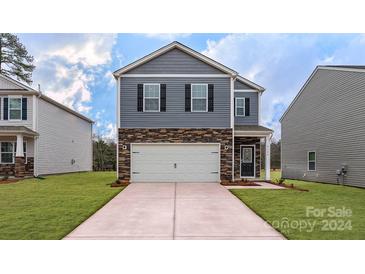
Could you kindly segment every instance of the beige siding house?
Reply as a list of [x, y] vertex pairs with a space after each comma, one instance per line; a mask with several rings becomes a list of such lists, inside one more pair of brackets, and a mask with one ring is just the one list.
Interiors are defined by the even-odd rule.
[[11, 78], [0, 75], [0, 176], [8, 175], [18, 177], [63, 173], [92, 170], [92, 127], [93, 121], [77, 112], [57, 102], [37, 91]]

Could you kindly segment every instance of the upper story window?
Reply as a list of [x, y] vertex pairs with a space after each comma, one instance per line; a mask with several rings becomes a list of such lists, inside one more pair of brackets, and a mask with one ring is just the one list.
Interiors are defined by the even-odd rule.
[[208, 85], [206, 84], [192, 84], [191, 87], [191, 107], [192, 105], [191, 111], [194, 112], [207, 112], [208, 110]]
[[21, 120], [22, 118], [22, 98], [18, 97], [9, 97], [9, 119], [12, 120]]
[[316, 152], [314, 151], [309, 151], [308, 154], [308, 171], [316, 171]]
[[241, 97], [243, 98], [237, 98], [236, 96], [235, 101], [235, 116], [245, 116], [245, 98]]
[[143, 104], [145, 113], [146, 112], [159, 112], [160, 110], [160, 84], [144, 84], [143, 100], [144, 104]]

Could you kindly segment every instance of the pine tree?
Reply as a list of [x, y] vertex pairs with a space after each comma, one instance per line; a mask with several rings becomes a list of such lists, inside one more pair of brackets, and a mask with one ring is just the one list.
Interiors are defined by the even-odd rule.
[[29, 55], [27, 50], [24, 45], [20, 42], [18, 37], [15, 35], [7, 33], [0, 33], [0, 73], [7, 76], [15, 76], [19, 80], [23, 81], [29, 84], [33, 83], [32, 82], [32, 73], [35, 68], [33, 64], [34, 56]]

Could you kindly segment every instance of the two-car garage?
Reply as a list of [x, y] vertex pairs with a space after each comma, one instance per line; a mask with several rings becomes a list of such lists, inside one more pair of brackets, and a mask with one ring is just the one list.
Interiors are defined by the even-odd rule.
[[192, 144], [182, 143], [160, 143], [136, 144], [131, 144], [131, 182], [220, 182], [220, 143], [196, 143]]

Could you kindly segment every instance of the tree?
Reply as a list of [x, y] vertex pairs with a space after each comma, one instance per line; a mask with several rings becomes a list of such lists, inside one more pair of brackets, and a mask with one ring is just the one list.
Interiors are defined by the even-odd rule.
[[29, 55], [27, 50], [24, 45], [20, 42], [18, 37], [15, 35], [7, 33], [0, 33], [0, 74], [8, 76], [15, 76], [19, 80], [26, 82], [28, 84], [32, 84], [32, 73], [35, 68], [33, 64], [34, 56]]
[[116, 170], [116, 144], [113, 142], [108, 142], [110, 143], [105, 142], [102, 138], [98, 137], [96, 137], [93, 142], [93, 169], [97, 171], [112, 170]]
[[[274, 169], [280, 169], [281, 167], [281, 140], [277, 141], [273, 139], [271, 143], [270, 149], [271, 159], [271, 168]], [[265, 167], [265, 147], [264, 143], [261, 147], [261, 164], [262, 168]]]

